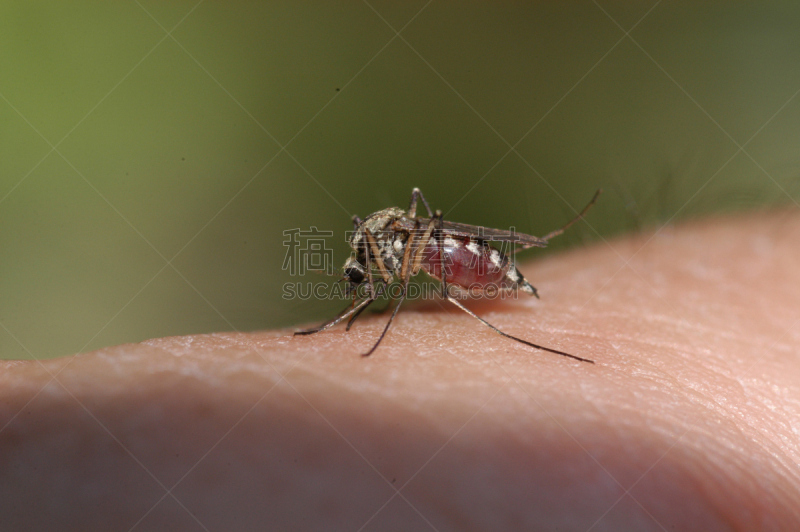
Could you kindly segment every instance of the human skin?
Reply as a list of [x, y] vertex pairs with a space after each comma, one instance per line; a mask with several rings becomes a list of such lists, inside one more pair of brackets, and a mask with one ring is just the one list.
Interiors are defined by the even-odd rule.
[[359, 357], [378, 337], [387, 316], [362, 316], [349, 333], [341, 326], [312, 336], [294, 337], [289, 330], [163, 338], [55, 360], [1, 362], [0, 366], [0, 530], [706, 530], [797, 530], [800, 524], [800, 215], [796, 210], [721, 217], [643, 233], [553, 255], [520, 267], [543, 297], [473, 303], [468, 306], [507, 333], [596, 361], [593, 365], [537, 350], [501, 337], [456, 308], [437, 302], [405, 305], [379, 349], [369, 358]]

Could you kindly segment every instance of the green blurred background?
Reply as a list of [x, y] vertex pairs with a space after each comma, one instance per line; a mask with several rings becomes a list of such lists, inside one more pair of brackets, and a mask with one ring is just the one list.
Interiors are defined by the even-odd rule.
[[6, 1], [0, 4], [0, 351], [2, 358], [47, 358], [160, 336], [279, 327], [327, 318], [341, 302], [281, 299], [283, 283], [297, 279], [284, 270], [284, 229], [315, 227], [336, 232], [332, 244], [337, 265], [348, 256], [343, 234], [351, 228], [350, 216], [406, 203], [415, 185], [452, 220], [542, 234], [564, 223], [600, 186], [607, 190], [589, 220], [553, 244], [555, 248], [712, 212], [792, 202], [800, 190], [800, 30], [799, 2], [637, 2], [614, 0], [555, 2], [443, 2], [370, 0], [366, 2], [213, 2], [139, 0], [112, 2]]

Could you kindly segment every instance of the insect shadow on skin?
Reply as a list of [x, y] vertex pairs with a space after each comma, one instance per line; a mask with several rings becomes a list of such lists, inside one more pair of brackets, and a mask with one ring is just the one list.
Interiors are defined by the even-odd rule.
[[[376, 342], [364, 357], [371, 355], [382, 342], [407, 294], [410, 278], [422, 271], [440, 281], [442, 296], [468, 314], [503, 336], [529, 346], [584, 362], [595, 363], [588, 359], [526, 341], [502, 331], [477, 315], [452, 296], [450, 292], [467, 289], [474, 295], [493, 289], [507, 294], [522, 291], [538, 298], [538, 292], [517, 269], [508, 257], [489, 242], [499, 242], [517, 246], [512, 253], [533, 247], [545, 247], [550, 239], [561, 234], [584, 216], [596, 201], [602, 190], [598, 190], [590, 201], [578, 215], [563, 226], [542, 237], [538, 237], [515, 232], [444, 221], [442, 211], [433, 212], [419, 189], [414, 187], [408, 211], [393, 207], [376, 212], [362, 220], [357, 216], [353, 217], [354, 231], [348, 241], [353, 251], [343, 266], [344, 280], [348, 282], [348, 294], [352, 295], [352, 303], [335, 317], [315, 328], [298, 331], [294, 335], [309, 335], [326, 330], [348, 318], [347, 332], [361, 313], [387, 290], [388, 285], [396, 279], [402, 284], [398, 301], [384, 329]], [[417, 204], [420, 199], [428, 213], [428, 217], [417, 217]], [[366, 286], [366, 295], [358, 301], [357, 293], [360, 286]]]

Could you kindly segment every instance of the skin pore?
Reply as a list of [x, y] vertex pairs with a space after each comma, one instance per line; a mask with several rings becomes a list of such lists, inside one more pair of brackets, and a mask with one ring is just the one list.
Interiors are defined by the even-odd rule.
[[363, 315], [349, 333], [342, 326], [308, 337], [293, 337], [290, 330], [162, 338], [56, 360], [0, 362], [0, 529], [6, 530], [596, 530], [792, 530], [800, 521], [800, 217], [796, 210], [753, 213], [697, 221], [575, 249], [519, 266], [543, 297], [468, 303], [468, 307], [510, 335], [595, 360], [594, 366], [535, 349], [501, 337], [450, 304], [405, 304], [380, 348], [369, 358], [360, 357], [380, 334], [388, 315]]

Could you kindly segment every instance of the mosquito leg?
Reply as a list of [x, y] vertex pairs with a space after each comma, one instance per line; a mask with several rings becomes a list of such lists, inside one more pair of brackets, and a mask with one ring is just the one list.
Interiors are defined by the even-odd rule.
[[355, 321], [365, 309], [369, 307], [369, 305], [377, 299], [370, 298], [369, 302], [363, 306], [351, 316], [348, 322], [346, 327], [346, 331], [349, 331]]
[[571, 220], [565, 225], [559, 229], [555, 230], [540, 238], [545, 241], [560, 235], [567, 229], [582, 218], [595, 203], [599, 196], [602, 192], [602, 189], [598, 189], [591, 200], [577, 216]]
[[406, 247], [401, 268], [401, 279], [403, 283], [402, 291], [398, 302], [383, 331], [378, 339], [371, 349], [366, 353], [361, 356], [365, 357], [370, 356], [377, 348], [387, 333], [389, 328], [398, 312], [400, 307], [406, 296], [408, 286], [412, 272], [416, 273], [419, 269], [424, 250], [431, 237], [434, 225], [434, 218], [429, 223], [427, 228], [422, 238], [420, 239], [416, 237], [418, 230], [418, 222], [415, 223], [415, 229], [411, 231]]
[[367, 304], [353, 314], [347, 324], [346, 331], [349, 331], [353, 324], [363, 311], [383, 293], [383, 289], [387, 285], [383, 284], [379, 286], [374, 298], [371, 299], [370, 303]]
[[385, 282], [388, 283], [392, 281], [392, 276], [385, 266], [373, 235], [366, 227], [364, 230], [365, 236], [373, 254], [373, 259], [377, 266]]
[[[417, 260], [419, 245], [419, 241], [416, 237], [418, 224], [420, 222], [416, 221], [414, 230], [412, 230], [408, 239], [404, 253], [401, 269], [402, 292], [395, 308], [378, 340], [368, 352], [362, 355], [364, 357], [370, 356], [377, 348], [387, 333], [389, 328], [398, 312], [400, 307], [406, 296], [408, 286], [413, 269], [408, 267], [412, 259], [412, 255], [416, 264]], [[429, 226], [426, 236], [422, 239], [424, 243], [430, 238], [430, 233], [431, 227]]]
[[436, 220], [437, 224], [437, 229], [435, 232], [435, 236], [439, 255], [440, 263], [441, 282], [442, 290], [442, 298], [447, 297], [447, 279], [445, 262], [444, 258], [443, 231], [443, 216], [441, 210], [437, 210], [433, 219], [431, 221]]
[[371, 355], [377, 348], [387, 333], [389, 328], [398, 312], [399, 309], [406, 296], [408, 284], [411, 275], [408, 275], [404, 282], [402, 291], [400, 297], [396, 306], [392, 314], [379, 338], [370, 350], [362, 355], [362, 357], [366, 357]]
[[364, 240], [361, 241], [364, 247], [365, 255], [365, 261], [367, 273], [368, 291], [370, 297], [374, 294], [374, 282], [372, 270], [372, 261], [370, 255], [370, 245], [366, 243], [366, 227]]
[[426, 230], [421, 239], [417, 240], [415, 246], [413, 264], [411, 271], [411, 275], [415, 275], [419, 272], [424, 256], [424, 251], [429, 243], [435, 227], [437, 217], [441, 217], [441, 211], [437, 211], [436, 215], [429, 220]]
[[374, 301], [374, 298], [366, 297], [356, 305], [347, 307], [335, 317], [327, 322], [324, 323], [317, 327], [310, 329], [296, 331], [293, 335], [310, 335], [331, 328], [345, 319], [355, 312], [359, 312], [364, 307]]
[[408, 276], [409, 266], [411, 262], [411, 256], [417, 244], [419, 232], [419, 220], [415, 219], [415, 224], [414, 229], [410, 231], [409, 236], [406, 242], [405, 249], [401, 265], [400, 276], [401, 279], [406, 279]]
[[[358, 313], [375, 299], [374, 294], [372, 273], [371, 268], [367, 267], [368, 277], [368, 295], [356, 305], [356, 289], [353, 289], [352, 294], [353, 298], [351, 304], [332, 319], [315, 328], [295, 332], [294, 335], [308, 335], [325, 330], [334, 326], [349, 316]], [[370, 263], [369, 250], [369, 246], [365, 246], [366, 250], [366, 261], [369, 266]], [[352, 290], [352, 284], [347, 288]]]
[[428, 217], [432, 217], [433, 213], [430, 208], [426, 200], [422, 194], [419, 188], [413, 188], [412, 195], [408, 212], [408, 218], [416, 218], [416, 210], [417, 200], [421, 199], [428, 213]]
[[500, 330], [485, 320], [478, 316], [452, 297], [448, 296], [447, 299], [451, 302], [470, 315], [489, 327], [496, 332], [503, 336], [517, 341], [534, 348], [546, 351], [574, 359], [580, 361], [594, 364], [594, 361], [576, 356], [571, 354], [535, 344], [511, 335]]

